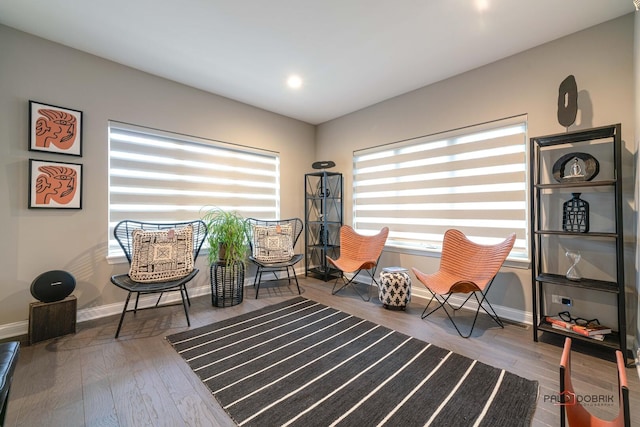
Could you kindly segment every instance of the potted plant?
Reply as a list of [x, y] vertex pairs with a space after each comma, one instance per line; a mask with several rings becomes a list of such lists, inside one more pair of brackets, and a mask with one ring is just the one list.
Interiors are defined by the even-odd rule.
[[227, 265], [232, 265], [238, 262], [244, 263], [246, 259], [248, 243], [248, 233], [246, 220], [238, 213], [234, 211], [226, 211], [219, 208], [215, 207], [205, 211], [201, 216], [206, 225], [208, 233], [207, 240], [210, 247], [209, 250], [208, 260], [210, 265], [221, 261]]
[[216, 207], [204, 210], [200, 216], [205, 223], [208, 231], [207, 238], [209, 246], [208, 260], [210, 267], [211, 293], [212, 305], [219, 307], [231, 306], [243, 302], [244, 272], [248, 246], [247, 221], [238, 213], [234, 211], [226, 211]]

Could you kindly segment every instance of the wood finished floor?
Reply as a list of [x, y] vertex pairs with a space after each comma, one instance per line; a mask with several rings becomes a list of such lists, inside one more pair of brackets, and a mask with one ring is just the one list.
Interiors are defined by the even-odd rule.
[[[119, 339], [113, 339], [118, 318], [112, 317], [78, 324], [76, 334], [22, 347], [12, 386], [5, 426], [13, 427], [44, 426], [52, 427], [95, 426], [231, 426], [235, 425], [200, 381], [164, 338], [168, 335], [188, 329], [181, 306], [175, 306], [127, 315]], [[531, 328], [508, 323], [503, 330], [483, 317], [470, 339], [460, 338], [444, 315], [437, 313], [424, 320], [420, 318], [423, 306], [420, 302], [412, 302], [405, 312], [385, 310], [376, 298], [364, 303], [350, 288], [332, 297], [330, 284], [312, 279], [302, 279], [302, 296], [350, 313], [496, 367], [503, 368], [526, 378], [539, 381], [538, 403], [533, 422], [534, 426], [559, 426], [559, 408], [544, 399], [556, 394], [558, 389], [558, 370], [562, 340], [554, 335], [546, 342], [533, 342]], [[578, 394], [614, 396], [614, 406], [588, 407], [600, 416], [611, 418], [617, 413], [617, 384], [615, 363], [574, 350], [573, 355], [573, 381]], [[257, 301], [252, 287], [247, 289], [243, 304], [226, 308], [213, 308], [209, 296], [193, 298], [190, 313], [192, 328], [204, 325], [294, 297], [297, 293], [285, 286], [261, 288]], [[640, 425], [640, 383], [636, 370], [630, 367], [627, 371], [630, 388], [632, 425]]]

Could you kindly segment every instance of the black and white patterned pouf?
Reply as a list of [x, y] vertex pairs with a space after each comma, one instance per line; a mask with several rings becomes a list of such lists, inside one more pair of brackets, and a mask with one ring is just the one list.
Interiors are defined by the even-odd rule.
[[410, 300], [411, 294], [411, 280], [407, 269], [400, 267], [390, 267], [384, 268], [380, 275], [380, 281], [379, 298], [385, 308], [395, 310], [404, 310]]

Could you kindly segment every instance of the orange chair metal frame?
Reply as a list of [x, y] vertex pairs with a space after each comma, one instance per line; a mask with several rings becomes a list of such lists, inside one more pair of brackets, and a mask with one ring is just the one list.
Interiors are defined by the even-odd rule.
[[[374, 283], [379, 286], [375, 278], [375, 272], [389, 232], [388, 226], [383, 228], [378, 234], [371, 236], [362, 235], [356, 232], [351, 226], [343, 225], [340, 230], [340, 256], [336, 259], [326, 256], [327, 261], [341, 271], [341, 275], [337, 278], [332, 290], [332, 296], [349, 285], [351, 285], [358, 295], [365, 301], [370, 301], [370, 285], [367, 290], [367, 299], [357, 288], [354, 281], [360, 272], [366, 271]], [[356, 273], [348, 280], [346, 279], [344, 273]], [[340, 287], [336, 289], [339, 279], [343, 279], [344, 284]]]
[[612, 420], [604, 420], [589, 413], [587, 409], [583, 406], [577, 398], [571, 380], [571, 338], [566, 337], [560, 364], [560, 422], [561, 427], [569, 426], [614, 427], [630, 427], [630, 419], [629, 392], [626, 371], [625, 360], [621, 351], [616, 350], [616, 359], [618, 376], [619, 410], [618, 415]]
[[[460, 230], [450, 229], [445, 232], [442, 249], [440, 268], [436, 273], [426, 274], [415, 268], [411, 268], [418, 280], [425, 286], [432, 296], [422, 314], [422, 319], [442, 308], [450, 319], [459, 335], [467, 339], [472, 333], [476, 323], [480, 309], [488, 315], [503, 329], [504, 325], [489, 302], [486, 296], [494, 279], [514, 245], [515, 241], [515, 233], [513, 233], [502, 242], [494, 245], [483, 245], [472, 242]], [[477, 308], [471, 329], [466, 335], [461, 332], [446, 306], [452, 309], [454, 314], [470, 300], [472, 296], [476, 298]], [[448, 301], [453, 294], [469, 294], [463, 302], [455, 307]], [[434, 300], [438, 303], [437, 307], [427, 312]]]

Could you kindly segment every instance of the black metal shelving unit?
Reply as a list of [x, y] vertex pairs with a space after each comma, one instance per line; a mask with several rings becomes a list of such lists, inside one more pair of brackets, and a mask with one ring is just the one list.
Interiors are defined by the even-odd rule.
[[343, 181], [341, 173], [323, 171], [305, 174], [305, 274], [327, 281], [340, 276], [340, 271], [332, 267], [326, 259], [327, 255], [334, 259], [338, 258], [340, 253], [340, 228], [343, 222]]
[[[533, 328], [533, 341], [538, 341], [540, 332], [557, 334], [605, 348], [620, 350], [627, 357], [632, 357], [627, 350], [626, 327], [622, 200], [621, 151], [621, 125], [617, 124], [584, 130], [530, 138], [530, 198], [532, 262]], [[549, 286], [557, 290], [566, 287], [605, 293], [615, 296], [617, 312], [617, 325], [612, 325], [613, 333], [605, 335], [604, 342], [555, 328], [545, 320], [545, 316], [558, 314], [549, 311]], [[610, 271], [605, 273], [606, 278], [583, 277], [578, 280], [570, 280], [560, 271], [561, 259], [564, 255], [559, 248], [571, 245], [588, 249], [595, 246], [590, 255], [599, 254], [614, 260], [609, 267]], [[553, 160], [573, 152], [586, 153], [595, 157], [602, 156], [605, 163], [591, 181], [569, 180], [553, 183], [552, 166]], [[598, 203], [590, 203], [591, 216], [598, 219], [598, 225], [585, 231], [565, 231], [561, 221], [564, 212], [552, 209], [562, 207], [558, 201], [572, 193], [579, 193], [591, 196]], [[600, 201], [604, 197], [612, 203]]]

